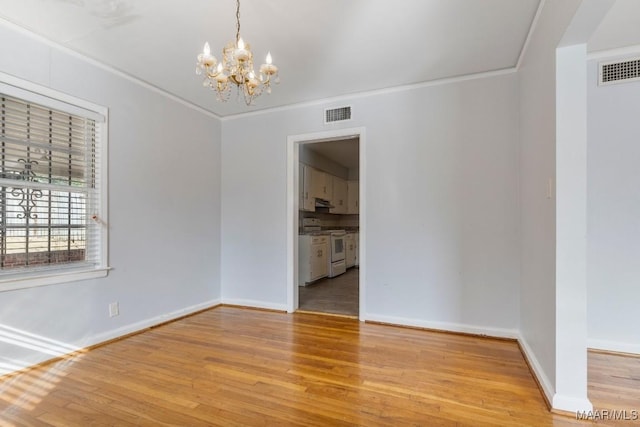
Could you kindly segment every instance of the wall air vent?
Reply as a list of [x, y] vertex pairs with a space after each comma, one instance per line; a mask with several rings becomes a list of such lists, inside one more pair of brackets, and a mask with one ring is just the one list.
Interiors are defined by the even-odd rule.
[[330, 109], [325, 109], [325, 124], [330, 123], [351, 120], [351, 106], [342, 107]]
[[640, 58], [632, 58], [634, 59], [629, 59], [606, 62], [599, 63], [599, 85], [603, 85], [636, 81], [640, 80]]

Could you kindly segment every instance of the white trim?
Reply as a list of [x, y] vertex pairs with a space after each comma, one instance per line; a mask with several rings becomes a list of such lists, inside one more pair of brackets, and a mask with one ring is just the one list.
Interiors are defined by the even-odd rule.
[[0, 23], [14, 31], [35, 39], [50, 47], [85, 61], [90, 64], [113, 74], [126, 80], [130, 81], [156, 93], [182, 105], [197, 111], [208, 116], [219, 120], [221, 116], [154, 85], [123, 71], [92, 58], [63, 45], [53, 41], [41, 35], [5, 19], [0, 17]]
[[299, 108], [322, 105], [330, 103], [340, 103], [362, 98], [379, 95], [389, 94], [429, 87], [438, 86], [479, 79], [488, 78], [515, 73], [517, 69], [513, 67], [503, 69], [459, 76], [434, 80], [418, 83], [374, 90], [359, 92], [297, 103], [290, 104], [277, 107], [263, 109], [255, 111], [232, 114], [220, 117], [221, 122], [232, 120], [295, 109]]
[[539, 19], [546, 2], [546, 0], [540, 0], [540, 2], [530, 26], [528, 33], [522, 48], [515, 67], [516, 70], [520, 70], [523, 61], [529, 46], [530, 42], [537, 27]]
[[298, 308], [298, 302], [299, 291], [297, 287], [298, 283], [298, 264], [297, 262], [299, 254], [298, 241], [298, 230], [296, 214], [299, 210], [299, 199], [297, 196], [296, 183], [299, 183], [299, 167], [295, 167], [299, 164], [299, 143], [305, 140], [294, 136], [287, 136], [287, 158], [286, 219], [286, 227], [287, 231], [286, 242], [286, 253], [287, 313], [294, 313]]
[[366, 257], [367, 259], [367, 214], [366, 216], [367, 208], [367, 169], [366, 154], [367, 148], [366, 127], [359, 128], [359, 185], [358, 204], [359, 222], [358, 233], [359, 241], [357, 242], [358, 250], [359, 286], [359, 317], [360, 321], [364, 321], [366, 312], [367, 278]]
[[96, 219], [101, 227], [100, 236], [100, 267], [109, 268], [109, 188], [109, 169], [108, 165], [109, 153], [109, 111], [107, 110], [105, 114], [105, 121], [100, 123], [96, 123], [96, 126], [99, 131], [99, 141], [100, 156], [97, 161], [101, 162], [99, 166], [100, 180], [98, 183], [100, 185], [99, 204], [97, 211], [93, 213], [98, 215]]
[[458, 323], [446, 322], [432, 321], [421, 319], [409, 318], [393, 316], [381, 315], [366, 313], [363, 320], [383, 323], [393, 325], [415, 327], [438, 331], [470, 334], [495, 338], [518, 339], [518, 331], [513, 329], [484, 327]]
[[300, 143], [328, 140], [337, 140], [355, 136], [359, 136], [359, 183], [360, 189], [359, 202], [359, 234], [360, 238], [359, 245], [359, 302], [360, 320], [364, 320], [366, 287], [366, 176], [366, 127], [357, 127], [287, 136], [287, 186], [286, 190], [287, 212], [287, 258], [286, 262], [287, 274], [287, 303], [285, 307], [287, 312], [292, 313], [297, 309], [298, 241], [298, 231], [297, 214], [299, 207], [297, 188], [299, 176], [298, 165], [299, 159], [298, 150]]
[[555, 386], [549, 379], [530, 346], [529, 345], [522, 335], [519, 335], [518, 340], [524, 356], [528, 363], [542, 390], [545, 395], [548, 402], [552, 404], [555, 394]]
[[631, 55], [636, 56], [640, 54], [640, 45], [633, 45], [624, 47], [590, 52], [587, 53], [587, 60], [599, 60], [612, 58], [619, 57], [625, 57]]
[[58, 269], [52, 270], [45, 270], [40, 273], [33, 273], [26, 275], [15, 277], [14, 273], [10, 277], [0, 278], [0, 293], [8, 291], [59, 284], [77, 281], [93, 279], [106, 277], [111, 267], [89, 268], [86, 267], [67, 271]]
[[226, 298], [222, 298], [222, 304], [226, 304], [235, 306], [255, 308], [261, 309], [272, 310], [287, 312], [287, 306], [283, 304], [269, 303], [269, 302], [254, 300], [246, 299]]
[[1, 72], [0, 73], [0, 92], [27, 101], [45, 106], [50, 108], [64, 111], [68, 113], [88, 118], [97, 122], [106, 122], [109, 108], [58, 91], [46, 86], [41, 85]]
[[630, 343], [624, 342], [603, 340], [593, 339], [588, 339], [587, 343], [588, 349], [600, 350], [613, 352], [635, 354], [640, 355], [640, 344], [636, 343]]
[[588, 398], [578, 398], [556, 394], [555, 394], [552, 401], [552, 408], [558, 410], [568, 412], [589, 412], [593, 410], [593, 407], [591, 403]]

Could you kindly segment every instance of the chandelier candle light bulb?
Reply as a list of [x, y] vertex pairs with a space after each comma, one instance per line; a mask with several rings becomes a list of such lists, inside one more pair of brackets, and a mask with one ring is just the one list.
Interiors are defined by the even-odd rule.
[[272, 64], [272, 58], [270, 53], [269, 51], [266, 57], [266, 63], [261, 65], [260, 70], [260, 72], [267, 75], [271, 75], [275, 74], [278, 70], [276, 66]]
[[252, 71], [249, 75], [248, 85], [250, 88], [254, 88], [258, 86], [259, 84], [258, 80], [255, 77], [255, 75]]
[[270, 94], [272, 78], [278, 84], [278, 68], [273, 64], [270, 52], [266, 55], [266, 63], [260, 66], [258, 75], [254, 72], [253, 57], [250, 47], [240, 36], [240, 1], [236, 0], [237, 7], [236, 12], [236, 37], [235, 42], [231, 42], [224, 47], [222, 58], [219, 63], [211, 53], [209, 44], [205, 43], [202, 53], [197, 56], [197, 63], [196, 74], [200, 75], [204, 74], [203, 85], [216, 91], [217, 99], [224, 102], [229, 98], [232, 84], [236, 85], [238, 93], [242, 93], [246, 104], [251, 106], [254, 99], [265, 91]]
[[215, 77], [215, 78], [219, 85], [220, 84], [224, 84], [227, 82], [228, 78], [224, 73], [223, 71], [222, 64], [218, 64], [217, 73], [217, 74]]
[[237, 45], [237, 48], [235, 52], [235, 57], [240, 61], [246, 61], [249, 57], [249, 52], [245, 49], [245, 45], [243, 39], [239, 38]]
[[210, 47], [207, 41], [204, 46], [203, 53], [199, 56], [198, 60], [208, 67], [212, 67], [215, 66], [216, 60], [216, 58], [211, 55], [210, 52]]

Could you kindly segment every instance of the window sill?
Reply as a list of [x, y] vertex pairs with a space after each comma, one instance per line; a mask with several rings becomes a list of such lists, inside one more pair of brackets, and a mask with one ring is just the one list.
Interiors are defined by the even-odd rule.
[[47, 271], [35, 272], [21, 275], [9, 274], [5, 276], [0, 275], [0, 292], [52, 285], [65, 283], [106, 277], [111, 267], [86, 267], [76, 268], [67, 270]]

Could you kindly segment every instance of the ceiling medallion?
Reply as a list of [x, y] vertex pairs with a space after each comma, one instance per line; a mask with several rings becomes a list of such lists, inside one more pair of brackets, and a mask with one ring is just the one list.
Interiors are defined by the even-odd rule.
[[229, 99], [232, 85], [237, 86], [238, 98], [242, 92], [245, 104], [251, 105], [254, 99], [264, 92], [271, 93], [271, 82], [279, 83], [278, 68], [273, 64], [270, 52], [266, 55], [266, 63], [262, 64], [257, 76], [253, 68], [253, 56], [249, 44], [244, 42], [240, 35], [240, 1], [237, 0], [236, 19], [237, 28], [235, 41], [229, 43], [222, 49], [222, 59], [219, 63], [211, 53], [209, 44], [205, 43], [203, 52], [197, 56], [196, 74], [204, 76], [203, 86], [208, 87], [216, 91], [216, 98], [220, 101], [225, 102]]

